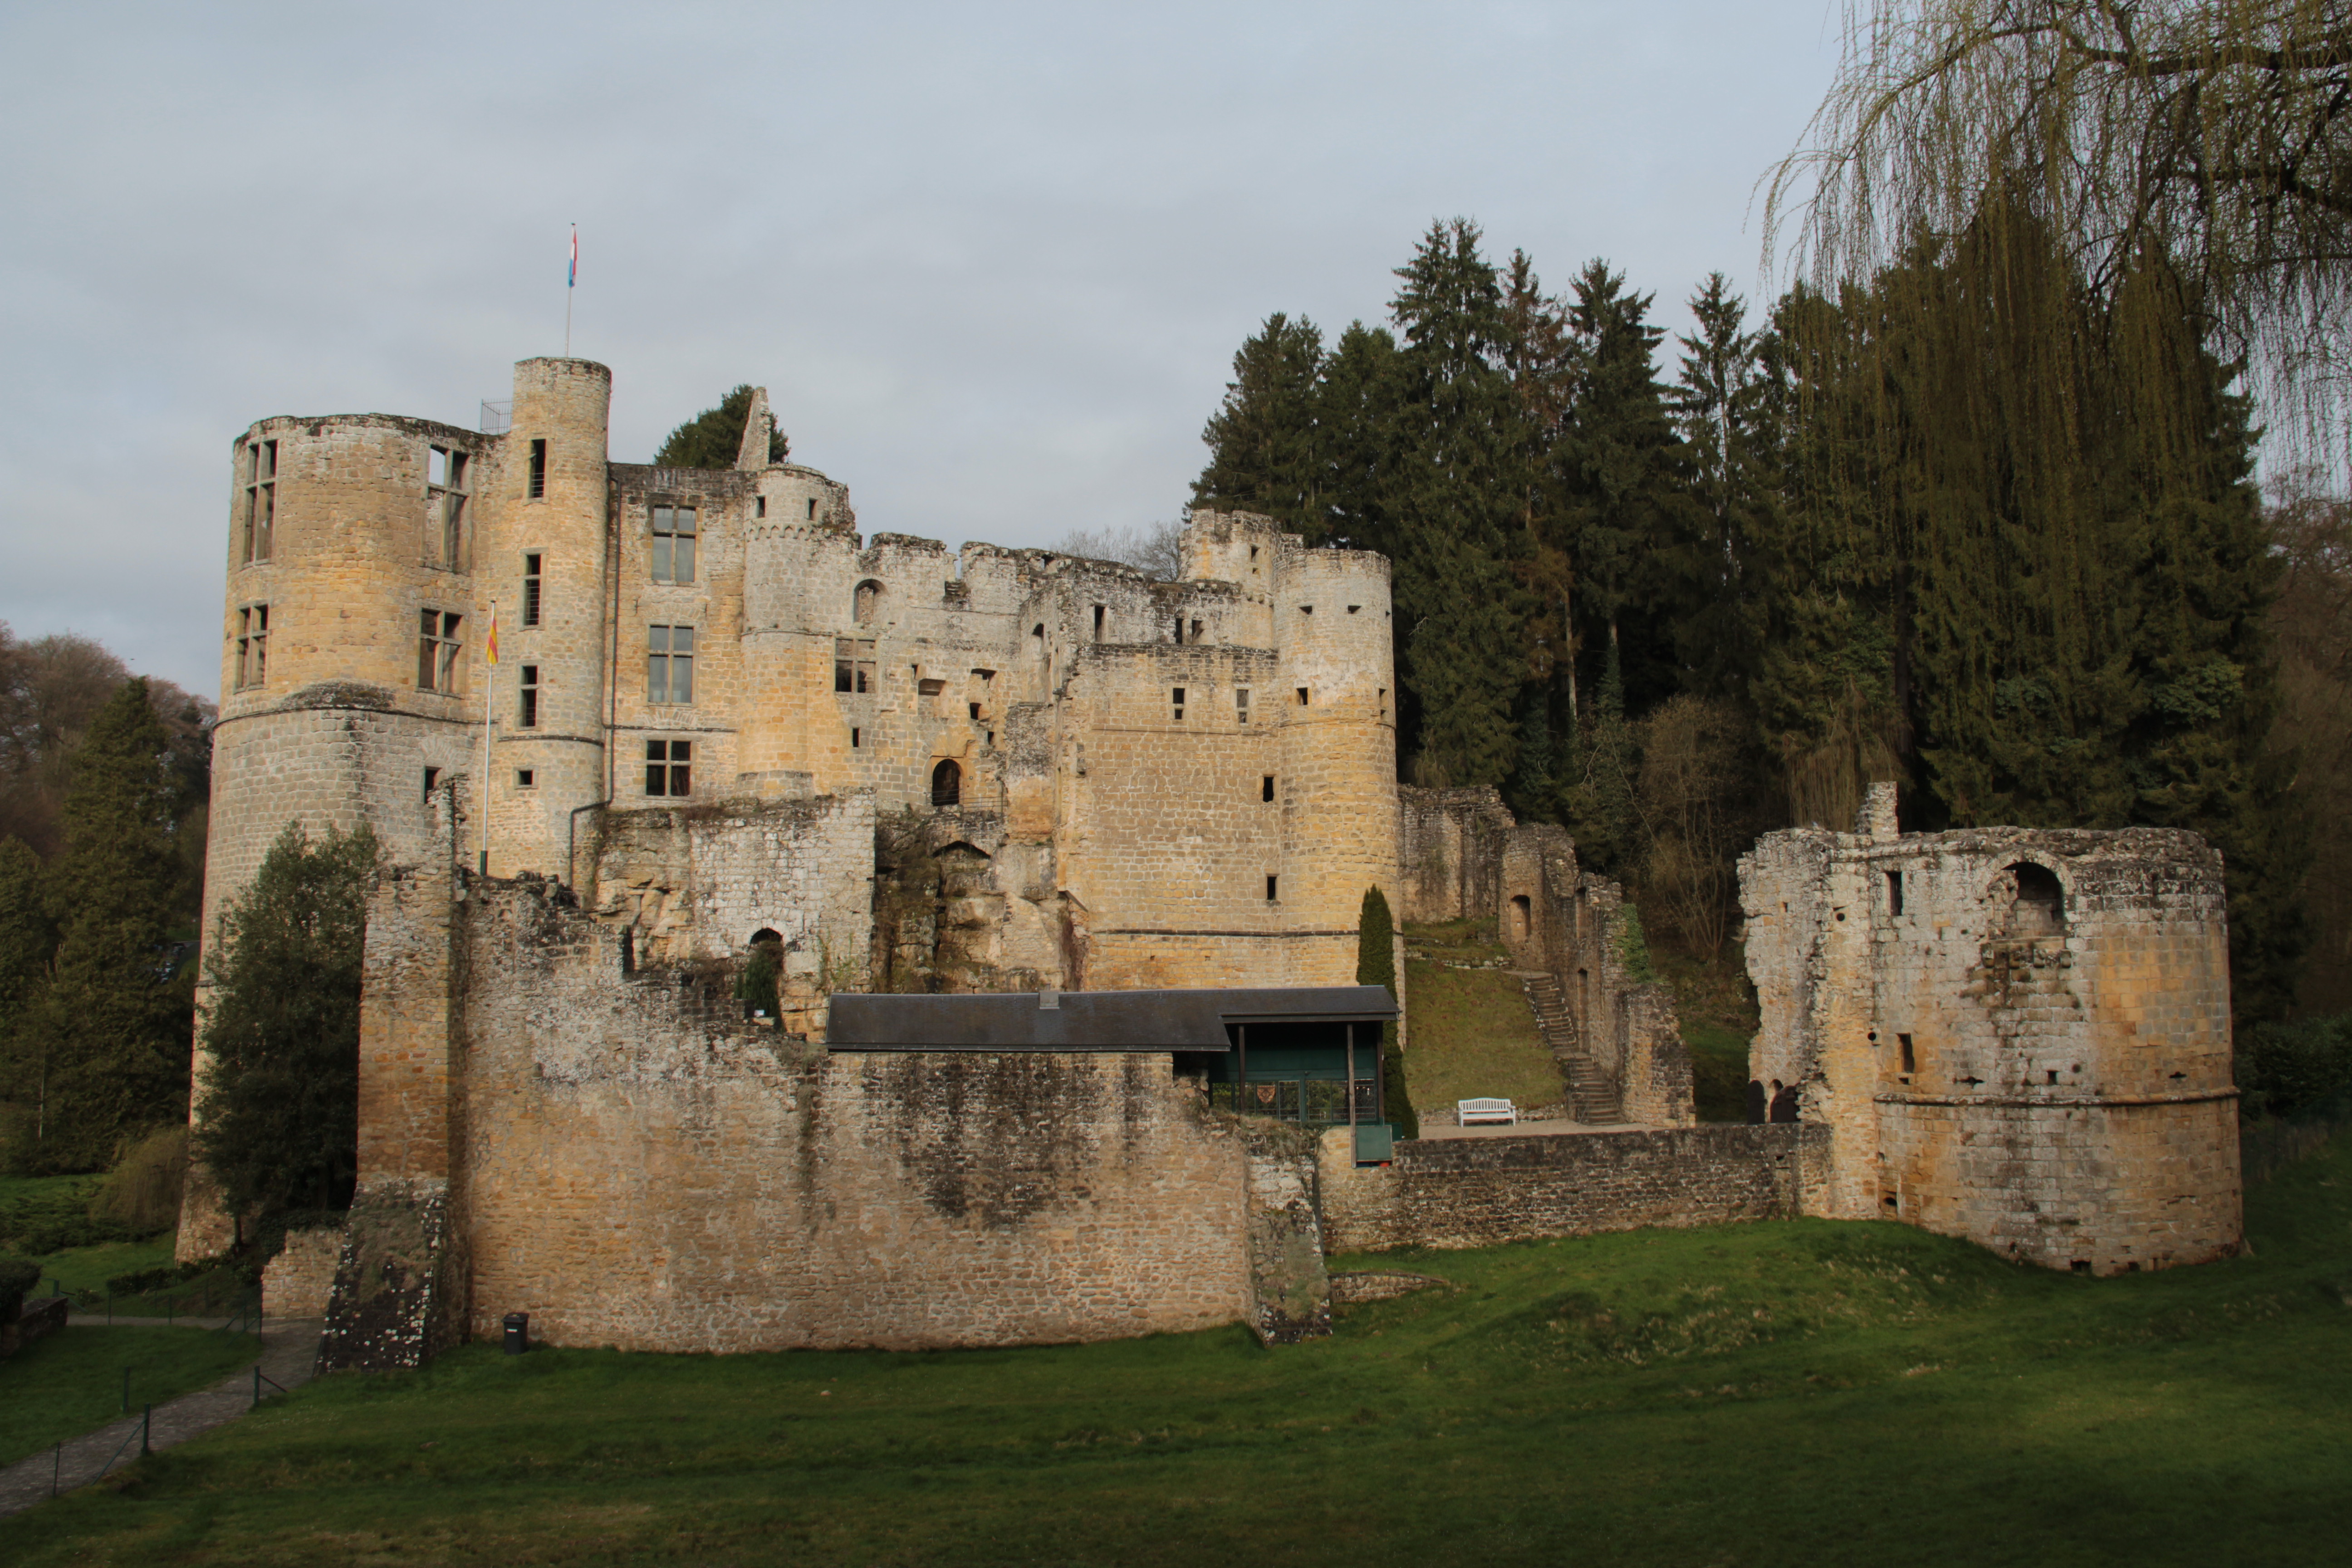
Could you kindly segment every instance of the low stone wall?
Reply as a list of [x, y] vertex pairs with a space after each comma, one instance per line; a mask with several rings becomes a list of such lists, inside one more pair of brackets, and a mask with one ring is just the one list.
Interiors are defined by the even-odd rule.
[[1390, 1166], [1356, 1168], [1343, 1128], [1326, 1137], [1319, 1151], [1325, 1242], [1330, 1251], [1373, 1251], [1404, 1246], [1464, 1248], [1538, 1237], [1599, 1233], [1652, 1226], [1680, 1226], [1793, 1216], [1801, 1212], [1827, 1146], [1821, 1128], [1805, 1124], [1712, 1125], [1616, 1132], [1398, 1142]]
[[267, 1318], [323, 1318], [327, 1311], [342, 1243], [341, 1229], [320, 1227], [288, 1232], [283, 1249], [265, 1266], [262, 1276], [263, 1310]]

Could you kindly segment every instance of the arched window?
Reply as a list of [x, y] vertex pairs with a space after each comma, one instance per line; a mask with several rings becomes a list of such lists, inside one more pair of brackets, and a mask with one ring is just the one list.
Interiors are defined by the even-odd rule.
[[2046, 868], [2029, 862], [2018, 862], [2008, 868], [2016, 888], [2007, 927], [2011, 935], [2027, 937], [2061, 934], [2065, 931], [2064, 890], [2057, 876]]
[[868, 580], [857, 584], [854, 595], [854, 618], [859, 626], [871, 626], [877, 617], [884, 587], [878, 582]]
[[752, 933], [750, 939], [750, 945], [755, 948], [763, 944], [780, 944], [782, 941], [781, 935], [775, 929], [763, 927]]
[[931, 804], [935, 806], [955, 806], [960, 804], [961, 771], [959, 763], [950, 758], [937, 763], [931, 776]]
[[1511, 912], [1511, 939], [1523, 942], [1528, 939], [1531, 930], [1531, 898], [1528, 895], [1514, 895], [1510, 900]]

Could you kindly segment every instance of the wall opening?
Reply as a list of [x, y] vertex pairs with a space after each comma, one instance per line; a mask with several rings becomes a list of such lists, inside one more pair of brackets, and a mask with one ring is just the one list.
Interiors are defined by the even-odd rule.
[[2064, 890], [2057, 876], [2046, 868], [2029, 862], [2016, 862], [2007, 868], [2016, 889], [2009, 914], [2008, 932], [2016, 936], [2060, 935], [2065, 930]]
[[868, 580], [857, 584], [854, 591], [853, 610], [855, 622], [860, 626], [871, 626], [877, 616], [884, 586], [876, 581]]
[[1265, 878], [1265, 898], [1268, 902], [1277, 901], [1278, 885], [1278, 879], [1276, 875], [1269, 874]]
[[1181, 721], [1184, 717], [1184, 708], [1186, 698], [1186, 689], [1181, 686], [1171, 688], [1171, 704], [1174, 721]]
[[806, 519], [810, 521], [815, 520], [817, 513], [817, 499], [812, 496], [806, 502]]
[[1529, 938], [1531, 929], [1531, 900], [1529, 895], [1514, 895], [1510, 900], [1510, 924], [1512, 940], [1523, 942]]
[[1274, 802], [1276, 798], [1276, 777], [1272, 775], [1264, 775], [1262, 781], [1261, 801], [1266, 803]]
[[778, 931], [772, 928], [763, 927], [752, 933], [749, 941], [749, 945], [754, 947], [768, 943], [780, 944], [782, 939]]
[[960, 803], [961, 769], [953, 759], [943, 759], [935, 766], [931, 776], [930, 795], [932, 806], [957, 806]]
[[1900, 870], [1890, 870], [1885, 873], [1887, 884], [1890, 915], [1900, 918], [1905, 912], [1905, 896], [1904, 873]]
[[1897, 1037], [1901, 1072], [1907, 1075], [1916, 1072], [1916, 1053], [1912, 1035], [1901, 1032]]
[[1297, 703], [1301, 706], [1309, 705], [1309, 689], [1305, 687], [1296, 689]]
[[1104, 638], [1107, 606], [1096, 604], [1093, 607], [1093, 640], [1099, 645]]
[[516, 770], [515, 784], [518, 790], [529, 790], [535, 787], [535, 770], [526, 768]]
[[543, 557], [541, 552], [527, 552], [524, 556], [524, 574], [522, 583], [522, 625], [527, 627], [537, 627], [541, 623], [541, 603]]
[[545, 498], [548, 463], [548, 442], [543, 438], [533, 438], [530, 446], [528, 500], [541, 500]]
[[438, 781], [441, 770], [436, 767], [425, 767], [423, 771], [422, 798], [428, 804]]
[[1235, 689], [1236, 722], [1242, 724], [1246, 724], [1249, 721], [1249, 703], [1250, 694], [1248, 689]]

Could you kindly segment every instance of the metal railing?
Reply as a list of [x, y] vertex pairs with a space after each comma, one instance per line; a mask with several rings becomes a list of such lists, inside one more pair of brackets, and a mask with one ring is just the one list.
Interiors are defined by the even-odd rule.
[[[1209, 1084], [1209, 1098], [1212, 1107], [1312, 1125], [1339, 1125], [1349, 1122], [1348, 1087], [1336, 1079], [1262, 1079], [1254, 1074], [1247, 1084], [1220, 1083]], [[1379, 1082], [1375, 1079], [1359, 1079], [1354, 1082], [1356, 1121], [1365, 1122], [1379, 1121]]]
[[481, 400], [479, 427], [483, 434], [499, 435], [509, 432], [512, 423], [512, 400]]

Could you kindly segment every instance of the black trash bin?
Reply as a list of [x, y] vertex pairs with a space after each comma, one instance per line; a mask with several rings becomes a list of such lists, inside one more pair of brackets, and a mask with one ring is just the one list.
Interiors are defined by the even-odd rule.
[[515, 1355], [524, 1353], [528, 1348], [528, 1313], [508, 1313], [503, 1319], [505, 1354]]

